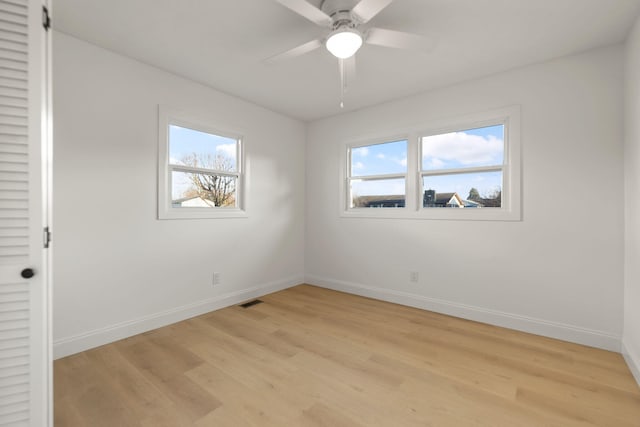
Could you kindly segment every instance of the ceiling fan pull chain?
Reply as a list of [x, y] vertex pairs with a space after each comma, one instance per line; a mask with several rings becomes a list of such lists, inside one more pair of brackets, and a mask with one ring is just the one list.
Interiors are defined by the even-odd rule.
[[338, 59], [340, 78], [340, 108], [344, 108], [344, 97], [346, 80], [345, 71], [344, 59], [340, 58]]

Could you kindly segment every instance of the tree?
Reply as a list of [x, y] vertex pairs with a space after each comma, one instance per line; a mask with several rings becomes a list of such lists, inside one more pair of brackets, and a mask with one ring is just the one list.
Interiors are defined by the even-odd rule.
[[469, 194], [467, 198], [469, 200], [476, 201], [480, 201], [481, 198], [478, 190], [474, 187], [470, 189]]
[[495, 189], [490, 193], [486, 195], [485, 194], [485, 199], [495, 200], [500, 201], [501, 199], [501, 189]]
[[481, 199], [481, 203], [486, 207], [501, 207], [501, 194], [502, 192], [500, 188], [496, 188], [496, 189], [487, 194]]
[[[231, 176], [211, 174], [190, 173], [189, 178], [193, 186], [184, 193], [186, 197], [199, 197], [205, 200], [209, 200], [216, 206], [231, 206], [235, 205], [236, 178]], [[186, 156], [181, 160], [184, 165], [194, 167], [206, 169], [211, 169], [219, 171], [234, 171], [234, 163], [231, 158], [221, 153], [211, 154], [199, 154], [193, 153]]]

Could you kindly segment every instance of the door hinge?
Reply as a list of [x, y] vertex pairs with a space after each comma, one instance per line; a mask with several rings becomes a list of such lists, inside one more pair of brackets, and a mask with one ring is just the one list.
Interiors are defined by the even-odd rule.
[[49, 228], [50, 227], [45, 227], [43, 231], [44, 249], [49, 248], [51, 240], [51, 232]]
[[48, 31], [51, 26], [51, 21], [48, 9], [46, 6], [43, 6], [42, 15], [42, 23], [44, 28]]

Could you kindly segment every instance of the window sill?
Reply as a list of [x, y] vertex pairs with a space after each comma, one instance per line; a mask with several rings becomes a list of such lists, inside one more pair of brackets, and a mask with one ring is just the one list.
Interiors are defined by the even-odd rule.
[[[247, 218], [248, 216], [246, 211], [241, 209], [226, 209], [206, 208], [202, 209], [196, 208], [183, 208], [183, 210], [173, 209], [162, 212], [159, 212], [158, 219], [161, 220], [188, 219], [212, 219], [235, 218]], [[213, 212], [212, 209], [216, 209]]]
[[428, 210], [422, 209], [418, 211], [399, 208], [364, 208], [362, 209], [351, 209], [341, 212], [340, 217], [347, 218], [398, 219], [423, 220], [446, 220], [469, 221], [521, 221], [522, 219], [519, 211], [494, 208], [476, 209], [470, 209], [439, 208], [432, 210]]

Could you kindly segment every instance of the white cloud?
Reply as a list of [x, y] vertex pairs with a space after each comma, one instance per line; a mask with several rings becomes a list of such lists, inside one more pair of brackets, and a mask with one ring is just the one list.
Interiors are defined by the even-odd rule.
[[357, 163], [353, 164], [353, 169], [355, 169], [359, 170], [364, 169], [365, 165], [361, 162], [355, 162]]
[[429, 160], [426, 164], [426, 168], [429, 169], [437, 169], [442, 168], [445, 164], [441, 159], [432, 157]]
[[405, 193], [405, 185], [403, 180], [390, 180], [368, 181], [360, 181], [352, 180], [353, 187], [352, 188], [354, 193], [359, 196], [372, 195], [396, 195]]
[[375, 156], [379, 159], [385, 159], [385, 155], [382, 153], [380, 153]]
[[408, 166], [407, 165], [407, 158], [405, 153], [405, 157], [401, 158], [395, 157], [390, 157], [389, 160], [394, 163], [404, 167]]
[[367, 147], [360, 147], [353, 150], [353, 154], [358, 156], [365, 157], [369, 154], [369, 148]]
[[220, 153], [231, 158], [235, 158], [236, 156], [236, 144], [221, 144], [216, 146], [216, 152]]
[[476, 135], [472, 135], [462, 132], [455, 132], [446, 134], [424, 137], [423, 152], [423, 158], [429, 158], [434, 167], [441, 166], [447, 161], [457, 161], [464, 165], [473, 164], [501, 164], [504, 144], [503, 140], [491, 135], [487, 137]]
[[394, 195], [401, 194], [405, 194], [406, 188], [405, 184], [402, 182], [397, 182], [390, 186], [389, 193]]

